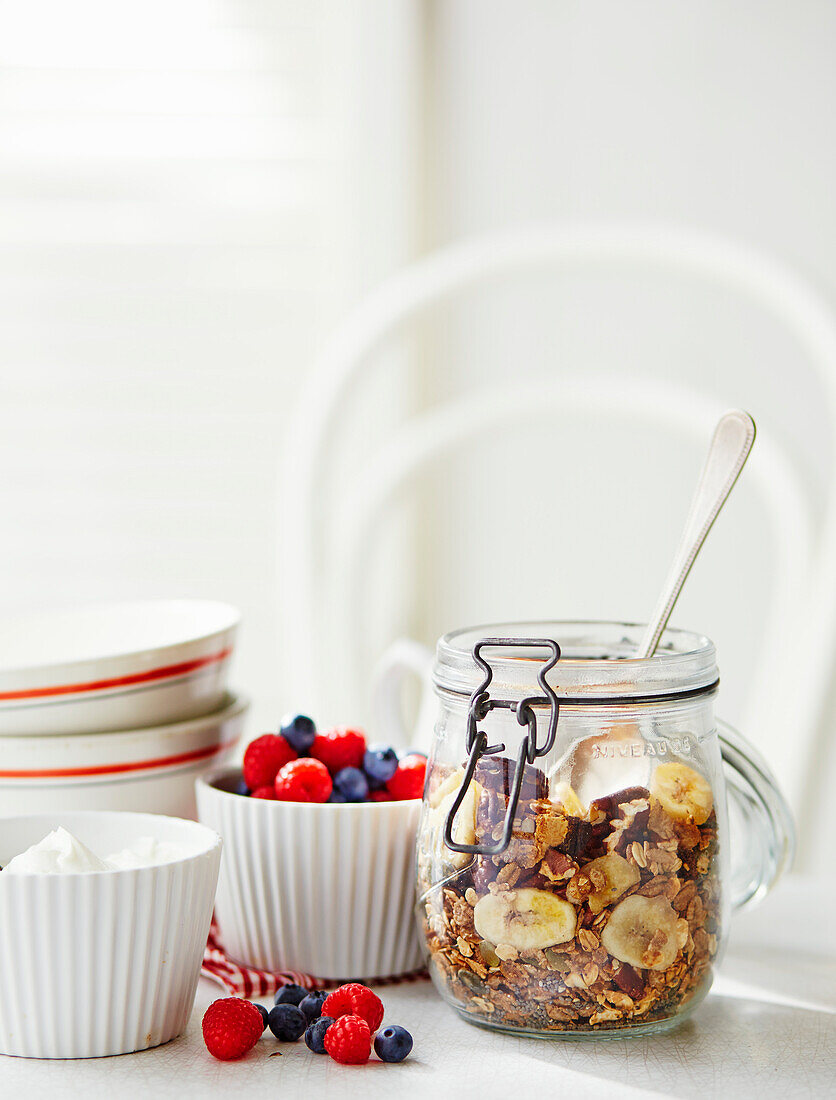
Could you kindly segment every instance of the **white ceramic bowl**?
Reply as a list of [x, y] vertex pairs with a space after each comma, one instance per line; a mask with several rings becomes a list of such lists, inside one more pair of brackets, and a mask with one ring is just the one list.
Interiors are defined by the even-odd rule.
[[228, 604], [198, 600], [159, 600], [95, 605], [5, 618], [0, 623], [0, 735], [57, 735], [128, 729], [170, 723], [203, 715], [219, 707], [224, 693], [240, 613]]
[[148, 836], [180, 845], [190, 854], [174, 863], [128, 870], [64, 874], [0, 875], [0, 1053], [41, 1058], [83, 1058], [126, 1053], [166, 1043], [183, 1031], [189, 1019], [210, 922], [220, 859], [220, 837], [198, 824], [155, 815], [120, 813], [52, 813], [0, 820], [0, 866], [61, 824], [101, 857]]
[[242, 732], [249, 701], [242, 696], [227, 695], [220, 710], [208, 716], [166, 726], [84, 736], [28, 737], [0, 737], [0, 815], [70, 810], [131, 810], [194, 818], [196, 814], [194, 783], [196, 777], [230, 756]]
[[415, 892], [415, 843], [421, 800], [351, 804], [306, 804], [253, 799], [233, 793], [241, 773], [237, 769], [225, 769], [197, 780], [198, 819], [223, 836], [224, 848], [215, 911], [225, 948], [232, 959], [269, 971], [296, 969], [323, 980], [382, 978], [412, 972], [424, 965], [414, 918]]

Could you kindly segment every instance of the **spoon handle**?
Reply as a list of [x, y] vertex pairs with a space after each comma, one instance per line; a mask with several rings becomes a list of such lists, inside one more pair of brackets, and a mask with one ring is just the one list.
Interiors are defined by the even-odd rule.
[[636, 655], [639, 658], [648, 658], [654, 654], [686, 579], [707, 535], [736, 481], [748, 457], [755, 439], [756, 429], [750, 414], [740, 410], [732, 410], [723, 415], [717, 424], [679, 545], [667, 579]]

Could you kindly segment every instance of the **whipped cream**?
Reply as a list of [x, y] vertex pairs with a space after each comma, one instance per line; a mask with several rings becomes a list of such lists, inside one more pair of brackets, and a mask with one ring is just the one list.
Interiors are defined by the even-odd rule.
[[68, 831], [62, 827], [58, 828], [14, 858], [4, 867], [3, 874], [51, 874], [97, 872], [153, 866], [174, 861], [186, 855], [186, 851], [178, 845], [148, 837], [143, 837], [124, 849], [103, 859], [97, 856]]

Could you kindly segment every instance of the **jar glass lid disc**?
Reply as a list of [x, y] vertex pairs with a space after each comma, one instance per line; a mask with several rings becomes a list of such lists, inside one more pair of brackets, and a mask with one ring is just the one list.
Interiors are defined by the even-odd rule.
[[[713, 642], [699, 634], [671, 628], [665, 630], [654, 657], [638, 660], [635, 656], [645, 625], [613, 622], [554, 621], [492, 624], [450, 632], [439, 640], [433, 674], [434, 682], [439, 689], [467, 696], [478, 686], [483, 674], [473, 657], [473, 647], [482, 638], [551, 638], [561, 646], [561, 658], [547, 679], [562, 700], [607, 701], [686, 694], [705, 691], [717, 685], [718, 673]], [[510, 697], [530, 695], [536, 685], [538, 668], [549, 656], [542, 648], [496, 647], [484, 652], [494, 671], [492, 690]]]

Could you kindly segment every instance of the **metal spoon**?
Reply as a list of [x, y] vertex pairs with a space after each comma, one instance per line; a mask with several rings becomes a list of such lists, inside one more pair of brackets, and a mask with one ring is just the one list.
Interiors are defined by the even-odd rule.
[[733, 487], [748, 457], [755, 439], [756, 431], [755, 423], [749, 414], [740, 410], [732, 410], [723, 415], [717, 424], [679, 545], [665, 584], [636, 655], [639, 659], [651, 657], [654, 653], [692, 566], [715, 520]]

